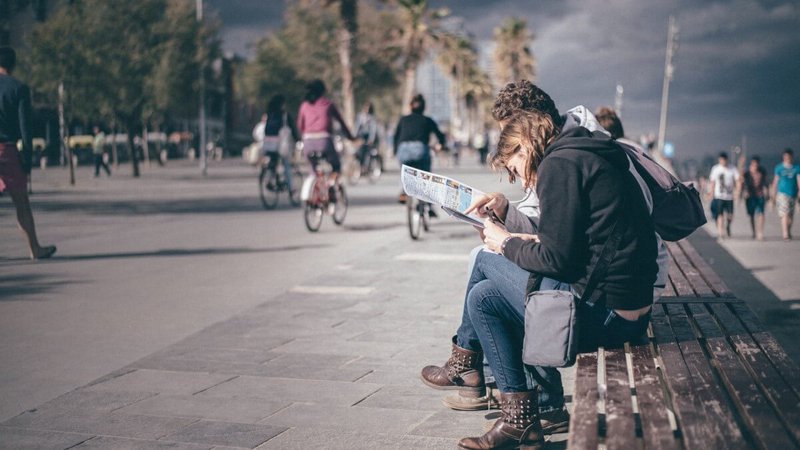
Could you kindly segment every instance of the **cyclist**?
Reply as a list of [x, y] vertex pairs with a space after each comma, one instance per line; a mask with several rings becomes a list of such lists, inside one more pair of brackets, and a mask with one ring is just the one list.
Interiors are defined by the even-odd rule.
[[299, 138], [299, 134], [294, 121], [285, 108], [285, 99], [283, 95], [274, 95], [269, 101], [267, 105], [266, 121], [264, 125], [262, 151], [269, 168], [274, 168], [279, 161], [283, 162], [285, 180], [290, 192], [294, 191], [291, 176], [291, 153], [293, 149], [293, 145], [287, 141], [289, 136], [281, 136], [281, 130], [287, 127], [290, 131], [291, 137], [295, 143]]
[[329, 196], [331, 203], [336, 202], [336, 186], [341, 168], [340, 159], [335, 149], [332, 137], [333, 125], [334, 120], [340, 124], [343, 133], [351, 142], [354, 138], [338, 110], [331, 100], [325, 97], [326, 88], [323, 80], [315, 79], [306, 85], [305, 99], [301, 105], [298, 114], [297, 127], [302, 135], [303, 143], [303, 152], [308, 159], [312, 166], [312, 170], [316, 169], [316, 161], [312, 156], [316, 154], [324, 157], [333, 168], [329, 179]]
[[363, 173], [367, 166], [369, 152], [378, 145], [378, 124], [374, 114], [374, 108], [373, 103], [369, 102], [364, 105], [361, 113], [358, 115], [356, 123], [356, 136], [363, 141], [358, 153], [358, 159]]
[[[425, 100], [422, 95], [418, 94], [412, 98], [410, 105], [411, 114], [402, 117], [398, 123], [394, 136], [394, 153], [400, 163], [425, 171], [431, 171], [431, 156], [429, 144], [431, 134], [435, 134], [439, 143], [437, 147], [441, 149], [446, 143], [445, 136], [440, 130], [435, 121], [423, 114], [425, 109]], [[399, 203], [405, 203], [407, 199], [406, 193], [400, 192]]]

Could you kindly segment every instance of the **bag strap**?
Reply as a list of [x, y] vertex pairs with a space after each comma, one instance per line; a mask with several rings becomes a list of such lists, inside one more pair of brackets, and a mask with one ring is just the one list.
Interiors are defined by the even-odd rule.
[[582, 294], [579, 295], [581, 302], [593, 304], [599, 300], [602, 293], [596, 289], [599, 282], [605, 278], [609, 265], [615, 256], [623, 235], [622, 229], [619, 225], [619, 218], [614, 224], [608, 239], [591, 269], [590, 269], [586, 285]]

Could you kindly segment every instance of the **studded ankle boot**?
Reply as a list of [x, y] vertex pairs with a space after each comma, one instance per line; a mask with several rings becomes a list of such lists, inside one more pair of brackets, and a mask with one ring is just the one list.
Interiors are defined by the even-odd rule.
[[538, 450], [543, 446], [544, 441], [540, 421], [538, 415], [537, 392], [533, 391], [509, 393], [502, 393], [500, 405], [502, 417], [496, 421], [492, 429], [480, 437], [471, 437], [462, 439], [459, 443], [459, 449], [480, 450], [519, 449]]
[[451, 356], [443, 366], [427, 366], [422, 369], [421, 376], [423, 382], [434, 389], [445, 390], [463, 390], [483, 393], [485, 389], [483, 369], [483, 356], [481, 352], [475, 352], [457, 346], [455, 335], [452, 340], [452, 349]]

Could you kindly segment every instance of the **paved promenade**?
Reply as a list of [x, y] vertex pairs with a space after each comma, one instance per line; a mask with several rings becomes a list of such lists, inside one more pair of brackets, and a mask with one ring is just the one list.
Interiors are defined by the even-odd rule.
[[[461, 314], [468, 252], [478, 242], [474, 230], [446, 218], [434, 222], [432, 231], [413, 243], [406, 234], [404, 209], [393, 201], [399, 190], [396, 171], [374, 185], [361, 184], [350, 189], [351, 207], [344, 229], [335, 227], [327, 216], [320, 232], [312, 235], [303, 228], [300, 210], [284, 207], [268, 212], [260, 208], [253, 170], [231, 161], [211, 168], [211, 176], [201, 180], [195, 167], [180, 163], [148, 171], [140, 181], [130, 179], [124, 166], [120, 177], [93, 179], [81, 168], [78, 188], [64, 187], [65, 172], [56, 170], [36, 174], [34, 209], [43, 240], [60, 245], [57, 259], [32, 264], [19, 256], [25, 254], [6, 198], [0, 204], [0, 308], [0, 448], [78, 448], [451, 449], [460, 437], [482, 433], [486, 412], [452, 412], [441, 404], [442, 393], [423, 386], [418, 377], [422, 365], [444, 362]], [[700, 232], [693, 240], [737, 294], [752, 292], [755, 302], [781, 287], [757, 276], [726, 249]], [[466, 168], [444, 171], [488, 191], [500, 177], [469, 164]], [[778, 326], [789, 343], [798, 341], [798, 332], [780, 328], [782, 322], [768, 320], [767, 327]], [[560, 435], [547, 448], [563, 448], [565, 436]], [[564, 385], [571, 394], [573, 376], [567, 369]], [[798, 246], [791, 242], [789, 257], [798, 260]], [[505, 183], [503, 191], [516, 192]]]

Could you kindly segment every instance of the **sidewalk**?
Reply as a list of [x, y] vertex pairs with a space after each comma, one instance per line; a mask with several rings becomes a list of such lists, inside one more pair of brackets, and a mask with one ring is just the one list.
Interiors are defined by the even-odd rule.
[[[478, 243], [473, 229], [445, 218], [433, 222], [432, 232], [413, 243], [400, 228], [360, 255], [356, 251], [345, 254], [334, 266], [321, 266], [316, 275], [283, 291], [266, 293], [262, 303], [77, 389], [0, 424], [0, 448], [168, 448], [355, 449], [397, 448], [452, 449], [459, 438], [483, 433], [486, 412], [451, 412], [440, 401], [446, 393], [425, 387], [418, 378], [423, 365], [443, 363], [449, 355], [449, 341], [459, 322], [465, 286], [468, 251]], [[567, 374], [564, 385], [571, 392], [572, 378]], [[386, 189], [396, 193], [395, 185], [387, 182]], [[393, 221], [399, 206], [390, 206]]]

